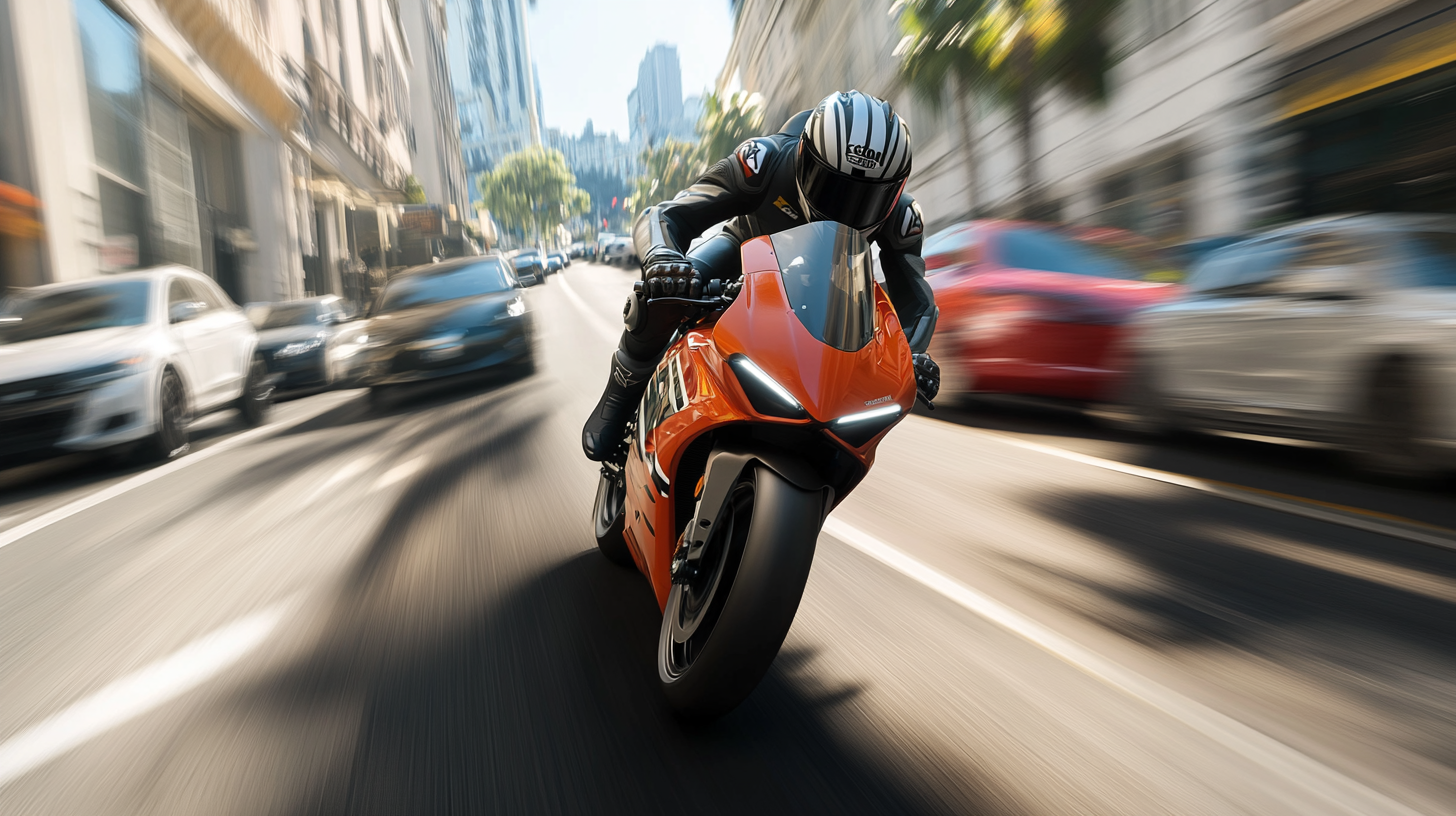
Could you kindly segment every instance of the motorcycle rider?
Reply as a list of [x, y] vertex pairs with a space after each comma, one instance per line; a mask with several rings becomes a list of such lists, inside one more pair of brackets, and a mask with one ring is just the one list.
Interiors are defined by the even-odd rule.
[[[912, 345], [918, 393], [928, 401], [934, 398], [939, 389], [939, 368], [926, 352], [938, 313], [920, 255], [924, 220], [917, 202], [902, 190], [912, 167], [909, 129], [887, 102], [856, 90], [828, 95], [815, 109], [794, 115], [777, 134], [745, 140], [732, 154], [716, 163], [691, 187], [639, 214], [632, 233], [648, 297], [700, 297], [705, 280], [734, 280], [742, 276], [740, 246], [745, 241], [818, 220], [832, 220], [861, 231], [867, 240], [878, 245], [886, 292]], [[583, 448], [589, 460], [610, 460], [620, 448], [623, 432], [672, 333], [672, 327], [623, 331], [605, 391], [583, 428]], [[732, 219], [723, 231], [685, 255], [690, 242], [714, 224]]]

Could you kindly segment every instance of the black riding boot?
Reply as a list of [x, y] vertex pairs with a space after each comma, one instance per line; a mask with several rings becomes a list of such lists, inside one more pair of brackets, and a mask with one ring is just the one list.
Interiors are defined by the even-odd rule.
[[643, 361], [635, 360], [619, 348], [614, 354], [609, 380], [600, 400], [585, 424], [582, 436], [583, 449], [587, 458], [594, 461], [606, 461], [618, 451], [624, 430], [656, 367], [656, 360]]

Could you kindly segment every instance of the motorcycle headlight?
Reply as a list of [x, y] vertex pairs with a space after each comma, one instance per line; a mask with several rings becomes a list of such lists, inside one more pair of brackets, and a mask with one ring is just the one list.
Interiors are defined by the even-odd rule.
[[808, 418], [808, 413], [791, 393], [743, 354], [733, 354], [728, 361], [747, 397], [755, 410], [764, 415], [793, 419]]
[[323, 345], [324, 341], [322, 337], [314, 337], [307, 340], [288, 343], [273, 354], [274, 358], [284, 358], [301, 355], [315, 350], [319, 348]]
[[856, 447], [863, 446], [898, 419], [902, 411], [898, 404], [891, 404], [844, 416], [832, 422], [830, 426], [835, 435]]

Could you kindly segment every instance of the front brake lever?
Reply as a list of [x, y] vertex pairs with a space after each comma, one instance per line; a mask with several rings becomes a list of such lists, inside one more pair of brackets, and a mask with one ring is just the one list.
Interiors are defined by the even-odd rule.
[[917, 401], [921, 403], [929, 410], [934, 411], [935, 407], [933, 403], [917, 390], [916, 397]]

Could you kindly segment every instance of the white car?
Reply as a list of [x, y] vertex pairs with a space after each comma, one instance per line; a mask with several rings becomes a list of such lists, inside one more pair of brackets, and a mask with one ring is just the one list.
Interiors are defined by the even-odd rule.
[[1392, 475], [1419, 476], [1456, 468], [1456, 216], [1382, 214], [1324, 218], [1272, 231], [1213, 253], [1190, 272], [1183, 297], [1144, 310], [1134, 322], [1129, 400], [1135, 413], [1157, 426], [1180, 426], [1229, 434], [1305, 441], [1351, 451], [1371, 470]]
[[272, 399], [272, 382], [257, 352], [257, 333], [248, 318], [211, 279], [184, 267], [170, 266], [16, 291], [0, 302], [0, 466], [37, 458], [53, 451], [97, 450], [124, 445], [138, 447], [145, 458], [166, 461], [188, 451], [188, 424], [195, 415], [236, 405], [249, 425], [262, 423]]
[[618, 238], [607, 244], [603, 251], [602, 263], [627, 267], [631, 266], [635, 258], [635, 250], [631, 238]]

